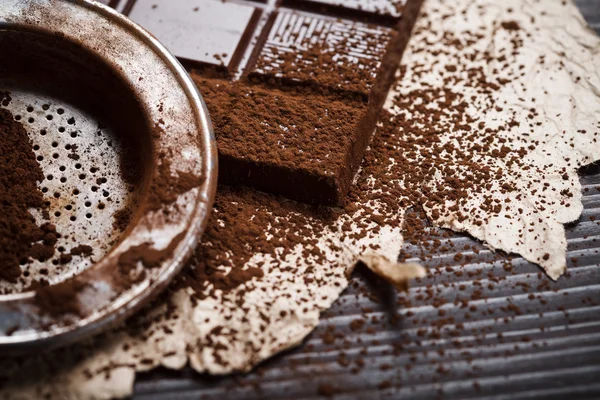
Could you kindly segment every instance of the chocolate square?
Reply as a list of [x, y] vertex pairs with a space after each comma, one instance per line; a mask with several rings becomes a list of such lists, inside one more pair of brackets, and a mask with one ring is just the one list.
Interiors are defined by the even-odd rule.
[[344, 101], [314, 94], [307, 96], [300, 92], [283, 90], [238, 82], [193, 76], [207, 105], [212, 120], [219, 151], [219, 182], [231, 184], [244, 184], [306, 202], [326, 204], [341, 204], [351, 183], [354, 170], [362, 158], [362, 152], [356, 150], [364, 147], [370, 135], [361, 135], [360, 126], [366, 114], [367, 107], [361, 102]]
[[151, 32], [172, 52], [181, 59], [225, 68], [231, 72], [235, 71], [243, 54], [261, 13], [257, 8], [248, 5], [235, 3], [209, 0], [155, 0], [149, 1], [135, 1], [129, 13], [129, 17]]
[[253, 77], [275, 78], [287, 84], [310, 85], [322, 91], [355, 93], [367, 101], [392, 34], [391, 28], [294, 12], [279, 12], [272, 15], [268, 27], [268, 33], [261, 48], [254, 57], [255, 61], [250, 74]]

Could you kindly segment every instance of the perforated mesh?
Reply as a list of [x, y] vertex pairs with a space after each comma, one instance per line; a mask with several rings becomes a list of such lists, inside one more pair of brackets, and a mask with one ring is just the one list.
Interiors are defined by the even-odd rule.
[[[7, 107], [28, 132], [33, 144], [33, 149], [45, 176], [44, 180], [38, 184], [47, 202], [51, 223], [55, 224], [61, 236], [56, 246], [57, 251], [51, 260], [44, 262], [36, 261], [22, 266], [23, 274], [18, 285], [0, 282], [0, 294], [20, 292], [37, 280], [43, 279], [51, 283], [57, 283], [88, 267], [105, 255], [118, 240], [122, 227], [114, 223], [117, 211], [126, 210], [133, 200], [135, 191], [124, 179], [120, 171], [120, 155], [123, 150], [118, 138], [113, 132], [91, 116], [73, 106], [52, 98], [11, 90], [12, 101]], [[61, 254], [69, 254], [71, 249], [79, 245], [89, 245], [94, 249], [91, 256], [74, 256], [71, 261], [63, 264], [59, 261]], [[38, 210], [30, 210], [40, 224], [46, 222]]]

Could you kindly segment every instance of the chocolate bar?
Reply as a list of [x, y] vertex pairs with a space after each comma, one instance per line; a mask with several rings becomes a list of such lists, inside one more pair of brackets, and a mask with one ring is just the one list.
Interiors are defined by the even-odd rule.
[[222, 2], [218, 0], [184, 0], [175, 2], [166, 0], [130, 0], [123, 9], [124, 13], [157, 36], [188, 68], [207, 104], [213, 123], [219, 151], [219, 180], [224, 183], [246, 185], [301, 201], [329, 205], [339, 205], [343, 203], [373, 133], [377, 119], [423, 0], [280, 0]]

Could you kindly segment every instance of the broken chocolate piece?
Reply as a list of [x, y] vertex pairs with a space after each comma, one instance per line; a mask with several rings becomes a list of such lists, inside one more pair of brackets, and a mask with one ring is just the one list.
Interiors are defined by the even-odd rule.
[[[302, 201], [332, 204], [338, 203], [347, 189], [344, 185], [351, 179], [339, 180], [349, 174], [348, 165], [360, 162], [360, 158], [351, 162], [345, 157], [356, 153], [352, 148], [359, 141], [347, 132], [356, 132], [366, 109], [362, 102], [345, 101], [315, 94], [304, 96], [291, 92], [239, 82], [230, 82], [226, 80], [205, 78], [194, 75], [195, 82], [200, 87], [209, 109], [219, 146], [220, 180], [229, 183], [250, 185], [269, 192], [276, 192]], [[240, 135], [244, 138], [245, 146], [240, 146]]]

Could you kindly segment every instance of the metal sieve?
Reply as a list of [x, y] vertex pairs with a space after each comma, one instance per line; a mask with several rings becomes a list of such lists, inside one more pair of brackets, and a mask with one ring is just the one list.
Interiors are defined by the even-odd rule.
[[[1, 0], [0, 12], [0, 91], [9, 93], [11, 100], [3, 104], [26, 129], [45, 177], [39, 184], [47, 203], [51, 221], [60, 234], [55, 257], [47, 262], [34, 261], [23, 266], [23, 274], [18, 283], [0, 282], [0, 353], [7, 351], [19, 352], [67, 344], [105, 329], [129, 316], [165, 287], [183, 266], [205, 228], [216, 188], [216, 148], [206, 107], [194, 84], [178, 61], [150, 34], [112, 9], [91, 0]], [[47, 313], [37, 293], [41, 281], [48, 287], [80, 285], [70, 294], [79, 305], [81, 313]], [[119, 260], [141, 245], [164, 254], [158, 266], [146, 268], [141, 260], [130, 273], [138, 278], [126, 280], [119, 278]], [[158, 189], [172, 191], [178, 176], [194, 176], [198, 182], [152, 208], [147, 207], [149, 197]], [[92, 246], [93, 252], [90, 256], [75, 255], [69, 260], [57, 257], [80, 245]], [[42, 213], [33, 215], [42, 223]]]

